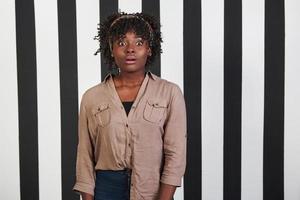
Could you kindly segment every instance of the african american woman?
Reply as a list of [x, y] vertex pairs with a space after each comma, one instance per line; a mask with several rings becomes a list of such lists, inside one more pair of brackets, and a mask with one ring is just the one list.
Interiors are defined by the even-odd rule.
[[100, 43], [100, 47], [95, 54], [101, 52], [111, 69], [102, 82], [86, 91], [82, 96], [79, 117], [79, 140], [77, 152], [76, 177], [76, 183], [73, 189], [82, 195], [83, 200], [171, 200], [177, 187], [181, 186], [181, 180], [185, 172], [186, 160], [186, 112], [184, 98], [180, 89], [176, 84], [160, 78], [150, 71], [150, 66], [157, 55], [161, 53], [161, 40], [160, 25], [154, 17], [141, 13], [117, 13], [108, 17], [104, 22], [100, 24], [96, 38]]

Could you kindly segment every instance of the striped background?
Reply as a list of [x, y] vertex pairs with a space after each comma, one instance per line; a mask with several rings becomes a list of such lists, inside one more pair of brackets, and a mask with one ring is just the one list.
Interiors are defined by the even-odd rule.
[[154, 15], [160, 19], [164, 42], [162, 46], [164, 52], [152, 67], [152, 71], [164, 78], [176, 83], [183, 89], [186, 100], [188, 115], [188, 164], [183, 183], [184, 187], [177, 190], [175, 200], [300, 200], [300, 88], [300, 63], [299, 59], [300, 45], [300, 4], [299, 0], [150, 0], [103, 0], [99, 1], [69, 0], [58, 1], [36, 0], [1, 0], [0, 5], [0, 88], [1, 92], [0, 141], [0, 199], [15, 200], [80, 200], [71, 190], [74, 183], [77, 136], [77, 114], [81, 96], [86, 89], [98, 83], [108, 71], [102, 59], [93, 55], [98, 47], [93, 38], [96, 33], [97, 23], [113, 12], [119, 10], [129, 12], [143, 11]]

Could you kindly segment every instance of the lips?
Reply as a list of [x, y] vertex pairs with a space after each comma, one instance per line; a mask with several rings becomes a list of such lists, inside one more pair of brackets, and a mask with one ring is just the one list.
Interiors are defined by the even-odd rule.
[[136, 60], [135, 56], [127, 56], [125, 62], [127, 64], [133, 64], [137, 61]]

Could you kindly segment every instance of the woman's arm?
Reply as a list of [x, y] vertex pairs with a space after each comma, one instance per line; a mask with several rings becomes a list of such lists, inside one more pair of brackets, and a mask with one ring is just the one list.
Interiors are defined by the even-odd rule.
[[164, 129], [163, 145], [164, 157], [164, 163], [163, 170], [161, 176], [160, 182], [161, 182], [159, 195], [160, 199], [158, 200], [170, 200], [172, 197], [177, 187], [181, 186], [181, 182], [185, 171], [186, 161], [186, 137], [187, 133], [186, 126], [186, 114], [185, 103], [183, 95], [179, 87], [175, 86], [172, 93], [173, 93], [172, 97], [171, 102], [168, 108], [169, 110], [168, 117], [165, 124]]
[[81, 192], [82, 200], [94, 200], [94, 197], [90, 194]]
[[88, 114], [86, 108], [86, 100], [85, 95], [83, 95], [80, 106], [80, 111], [78, 121], [78, 145], [77, 150], [76, 173], [76, 182], [73, 188], [73, 190], [77, 192], [88, 193], [92, 195], [94, 194], [95, 182], [95, 173], [94, 164], [95, 166], [93, 141], [92, 141], [88, 125]]
[[176, 186], [166, 184], [162, 183], [161, 183], [159, 192], [158, 199], [156, 200], [172, 200], [174, 194], [176, 189]]

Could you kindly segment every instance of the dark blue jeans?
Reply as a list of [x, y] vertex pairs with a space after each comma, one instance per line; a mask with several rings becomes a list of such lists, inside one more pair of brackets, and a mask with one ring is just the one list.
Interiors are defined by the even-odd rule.
[[96, 171], [96, 178], [94, 196], [94, 200], [129, 200], [130, 194], [130, 181], [131, 175], [129, 170], [122, 170], [118, 171], [108, 170], [98, 170], [100, 171]]
[[118, 171], [108, 170], [98, 170], [100, 171], [96, 171], [96, 178], [94, 196], [94, 200], [129, 200], [130, 198], [130, 193], [131, 175], [131, 171], [129, 170], [122, 170]]

